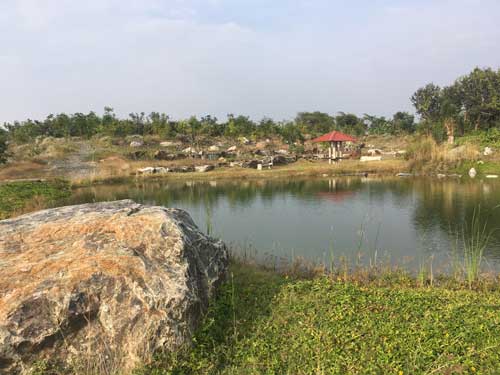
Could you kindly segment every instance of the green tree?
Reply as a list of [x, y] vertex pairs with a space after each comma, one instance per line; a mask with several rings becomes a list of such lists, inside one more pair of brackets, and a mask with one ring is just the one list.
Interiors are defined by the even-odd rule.
[[229, 114], [227, 124], [225, 131], [225, 135], [232, 137], [245, 136], [249, 136], [254, 133], [255, 127], [255, 122], [251, 121], [249, 117], [240, 115], [236, 117], [232, 114]]
[[311, 134], [314, 136], [320, 135], [329, 132], [335, 128], [335, 119], [327, 113], [317, 111], [315, 112], [301, 112], [296, 116], [295, 121], [302, 133], [306, 133]]
[[394, 114], [391, 123], [391, 130], [388, 131], [392, 134], [407, 133], [413, 133], [415, 130], [415, 116], [407, 112], [401, 112], [401, 111]]
[[8, 147], [7, 142], [7, 138], [8, 134], [7, 131], [0, 127], [0, 164], [2, 164], [6, 162], [7, 158], [7, 149]]
[[456, 83], [457, 89], [460, 93], [464, 111], [464, 120], [476, 130], [483, 129], [488, 129], [494, 126], [498, 126], [500, 118], [500, 70], [496, 72], [490, 68], [486, 69], [475, 68], [470, 74], [459, 79]]
[[366, 131], [366, 125], [364, 121], [360, 118], [353, 114], [341, 112], [340, 111], [335, 118], [337, 129], [344, 132], [351, 134], [358, 135], [358, 136], [363, 135]]
[[431, 83], [417, 90], [411, 97], [411, 101], [422, 120], [421, 125], [426, 133], [430, 135], [433, 122], [439, 121], [440, 111], [440, 102], [441, 88], [433, 83]]

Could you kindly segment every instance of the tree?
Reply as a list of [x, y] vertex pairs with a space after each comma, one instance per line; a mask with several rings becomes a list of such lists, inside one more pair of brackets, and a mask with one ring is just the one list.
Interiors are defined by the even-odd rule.
[[490, 68], [486, 69], [475, 68], [470, 74], [461, 78], [456, 82], [457, 90], [459, 90], [464, 110], [464, 121], [471, 124], [474, 130], [487, 129], [497, 124], [500, 119], [500, 70], [496, 72]]
[[315, 112], [301, 112], [296, 116], [295, 121], [299, 128], [303, 133], [309, 133], [314, 135], [318, 135], [326, 133], [334, 129], [335, 127], [335, 119], [327, 113], [317, 111]]
[[363, 120], [357, 117], [356, 115], [342, 112], [339, 112], [335, 118], [336, 124], [337, 129], [347, 133], [358, 135], [363, 135], [366, 131], [366, 125]]
[[453, 144], [454, 142], [455, 132], [459, 118], [461, 110], [461, 98], [460, 91], [457, 85], [452, 85], [454, 86], [446, 87], [441, 91], [439, 109], [439, 116], [441, 120], [447, 135], [448, 143]]
[[169, 120], [169, 116], [163, 113], [153, 112], [148, 116], [148, 120], [150, 124], [151, 132], [160, 136], [161, 137], [174, 137], [174, 130]]
[[425, 129], [428, 135], [430, 135], [431, 126], [433, 122], [439, 120], [440, 110], [440, 100], [441, 88], [433, 83], [430, 83], [424, 87], [419, 89], [412, 95], [411, 100], [417, 112], [421, 117]]
[[268, 118], [263, 118], [259, 123], [256, 129], [256, 135], [261, 138], [267, 137], [271, 137], [277, 133], [277, 126], [276, 124], [272, 119]]
[[255, 128], [255, 123], [248, 118], [250, 117], [240, 115], [236, 117], [232, 114], [228, 114], [228, 120], [227, 125], [225, 129], [225, 135], [233, 137], [244, 136], [250, 136], [254, 132]]
[[374, 134], [386, 134], [392, 132], [392, 126], [390, 122], [384, 117], [380, 117], [366, 114], [364, 114], [363, 121], [365, 125], [368, 129], [369, 133]]
[[292, 144], [298, 141], [302, 143], [304, 142], [304, 137], [301, 130], [299, 125], [295, 122], [288, 122], [280, 124], [280, 133], [284, 141], [289, 144]]
[[7, 158], [7, 146], [8, 148], [7, 141], [7, 131], [0, 127], [0, 164], [2, 164], [6, 162]]
[[415, 130], [415, 116], [407, 112], [398, 112], [393, 115], [391, 122], [391, 127], [390, 134], [409, 133], [413, 133]]

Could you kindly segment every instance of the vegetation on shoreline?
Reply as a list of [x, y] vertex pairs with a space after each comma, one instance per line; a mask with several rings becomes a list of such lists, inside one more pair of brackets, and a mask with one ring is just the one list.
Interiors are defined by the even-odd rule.
[[50, 181], [24, 181], [12, 182], [0, 184], [0, 219], [3, 219], [20, 214], [45, 208], [55, 201], [70, 196], [71, 190], [69, 183], [62, 180], [52, 180]]
[[[153, 112], [148, 115], [144, 113], [131, 113], [127, 119], [118, 119], [111, 107], [105, 107], [102, 117], [95, 113], [51, 114], [41, 121], [31, 119], [4, 124], [8, 139], [17, 143], [28, 143], [39, 137], [76, 137], [89, 138], [96, 135], [100, 136], [123, 137], [133, 135], [154, 135], [164, 138], [175, 138], [194, 144], [201, 138], [222, 136], [231, 138], [246, 137], [256, 139], [279, 137], [288, 144], [301, 143], [312, 137], [335, 129], [359, 136], [367, 134], [382, 134], [399, 135], [417, 132], [431, 136], [439, 142], [443, 141], [446, 137], [451, 141], [456, 135], [463, 136], [480, 130], [487, 131], [500, 127], [500, 72], [489, 68], [483, 69], [477, 68], [468, 74], [459, 78], [449, 86], [442, 88], [431, 83], [418, 90], [411, 96], [411, 100], [421, 120], [416, 124], [414, 116], [406, 112], [398, 112], [390, 119], [366, 114], [362, 117], [349, 113], [339, 112], [335, 115], [319, 112], [301, 112], [291, 121], [277, 121], [266, 117], [257, 123], [246, 116], [229, 114], [226, 121], [221, 121], [210, 115], [199, 118], [193, 116], [188, 119], [174, 120], [164, 113]], [[0, 138], [0, 156], [2, 150]]]
[[414, 374], [491, 373], [499, 370], [500, 320], [496, 306], [500, 303], [499, 291], [454, 289], [442, 287], [417, 286], [417, 281], [402, 273], [382, 274], [372, 280], [343, 279], [340, 275], [322, 276], [306, 279], [283, 275], [247, 264], [233, 263], [229, 279], [213, 302], [204, 323], [195, 336], [193, 347], [172, 355], [159, 355], [154, 362], [135, 372], [139, 374], [264, 374], [268, 373], [319, 374], [389, 373], [394, 374]]

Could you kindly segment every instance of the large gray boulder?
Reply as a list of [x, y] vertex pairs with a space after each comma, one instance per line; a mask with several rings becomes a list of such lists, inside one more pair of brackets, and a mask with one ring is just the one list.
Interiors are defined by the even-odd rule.
[[185, 211], [141, 205], [129, 200], [113, 202], [78, 205], [45, 210], [0, 222], [0, 373], [19, 373], [28, 371], [36, 361], [49, 360], [77, 372], [82, 369], [95, 368], [98, 373], [122, 372], [132, 368], [142, 361], [147, 361], [153, 352], [160, 350], [172, 351], [189, 342], [192, 334], [200, 321], [217, 286], [224, 278], [229, 256], [224, 244], [201, 233]]

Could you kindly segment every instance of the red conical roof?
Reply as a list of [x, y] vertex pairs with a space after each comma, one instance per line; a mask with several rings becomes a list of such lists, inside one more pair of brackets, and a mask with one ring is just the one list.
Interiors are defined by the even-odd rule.
[[317, 138], [313, 139], [312, 142], [343, 142], [347, 141], [356, 142], [356, 139], [349, 135], [343, 133], [339, 131], [333, 131]]

